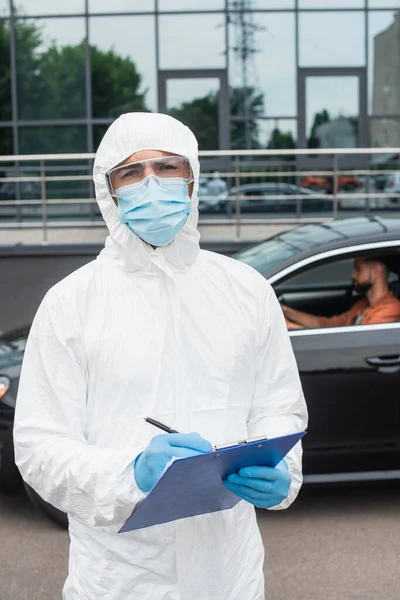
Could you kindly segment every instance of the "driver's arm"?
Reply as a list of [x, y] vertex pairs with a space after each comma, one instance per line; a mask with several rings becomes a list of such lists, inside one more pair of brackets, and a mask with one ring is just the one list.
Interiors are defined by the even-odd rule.
[[360, 313], [362, 308], [364, 307], [365, 301], [361, 300], [349, 310], [339, 315], [328, 317], [314, 316], [283, 305], [281, 307], [284, 313], [288, 328], [291, 329], [312, 328], [335, 327], [350, 325], [354, 324], [355, 317]]
[[[297, 328], [316, 328], [321, 327], [321, 320], [319, 317], [306, 313], [302, 312], [286, 306], [285, 305], [281, 305], [283, 312], [288, 323], [288, 327], [292, 329]], [[293, 324], [298, 326], [293, 328]]]
[[289, 330], [296, 330], [303, 329], [303, 326], [300, 325], [288, 320], [289, 319], [285, 318], [285, 322], [288, 329]]

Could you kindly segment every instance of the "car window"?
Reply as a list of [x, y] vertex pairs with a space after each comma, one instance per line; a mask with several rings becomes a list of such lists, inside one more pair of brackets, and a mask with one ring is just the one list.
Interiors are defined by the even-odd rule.
[[[294, 329], [328, 327], [335, 327], [347, 325], [377, 324], [381, 323], [400, 322], [400, 310], [391, 302], [380, 306], [378, 311], [374, 314], [372, 305], [366, 304], [355, 304], [362, 298], [367, 299], [366, 292], [352, 288], [353, 264], [356, 256], [352, 256], [322, 264], [312, 265], [286, 278], [275, 286], [275, 292], [282, 302], [289, 329]], [[387, 281], [392, 292], [396, 298], [400, 299], [400, 258], [394, 254], [389, 256], [385, 254], [381, 258], [389, 268]], [[333, 317], [329, 321], [324, 317]], [[354, 308], [354, 312], [347, 312]], [[379, 254], [375, 258], [380, 259]]]
[[[284, 287], [287, 290], [291, 288], [301, 288], [308, 289], [311, 287], [332, 285], [332, 286], [349, 284], [351, 281], [351, 275], [353, 267], [353, 259], [346, 259], [311, 267], [285, 280]], [[277, 290], [280, 289], [278, 285]]]
[[257, 189], [248, 189], [243, 192], [243, 195], [247, 197], [248, 196], [253, 197], [253, 196], [257, 197], [261, 197], [263, 196], [265, 192], [261, 189]]

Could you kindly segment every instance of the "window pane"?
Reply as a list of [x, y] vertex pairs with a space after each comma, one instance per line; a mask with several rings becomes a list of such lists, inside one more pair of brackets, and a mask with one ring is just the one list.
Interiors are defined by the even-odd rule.
[[260, 149], [264, 148], [275, 149], [288, 149], [295, 148], [297, 143], [297, 121], [289, 119], [274, 120], [252, 119], [244, 121], [232, 121], [231, 126], [231, 147], [234, 149]]
[[17, 4], [17, 13], [24, 15], [36, 15], [65, 14], [84, 13], [85, 8], [84, 4], [84, 0], [68, 0], [68, 2], [56, 2], [53, 0], [22, 0], [22, 2]]
[[308, 8], [312, 9], [327, 8], [365, 8], [365, 0], [299, 0], [299, 8], [301, 9]]
[[298, 287], [303, 286], [306, 288], [330, 284], [331, 285], [346, 284], [350, 283], [353, 266], [353, 259], [346, 259], [314, 267], [295, 275], [287, 280], [282, 285], [285, 289], [289, 289], [291, 287]]
[[359, 99], [359, 82], [358, 77], [306, 77], [306, 127], [308, 147], [317, 148], [347, 147], [353, 148], [358, 146]]
[[16, 52], [19, 117], [23, 119], [52, 119], [84, 117], [86, 113], [85, 92], [85, 51], [84, 47], [85, 23], [83, 18], [70, 19], [49, 19], [44, 22], [32, 20], [16, 20]]
[[110, 125], [102, 124], [98, 125], [93, 125], [93, 151], [96, 152], [101, 141], [106, 132]]
[[400, 147], [400, 119], [370, 119], [370, 139], [372, 147], [393, 148]]
[[[266, 116], [296, 116], [296, 77], [295, 54], [295, 19], [293, 14], [271, 13], [250, 13], [245, 16], [245, 29], [251, 32], [246, 44], [255, 50], [247, 59], [243, 61], [243, 21], [236, 15], [232, 13], [230, 17], [229, 34], [229, 76], [230, 86], [236, 90], [231, 102], [231, 114], [245, 116], [247, 110], [247, 115]], [[244, 85], [247, 85], [248, 95], [243, 93]]]
[[51, 154], [58, 153], [79, 153], [87, 151], [86, 127], [82, 126], [56, 126], [52, 127], [24, 127], [19, 129], [20, 154], [36, 154], [47, 153]]
[[[259, 9], [287, 9], [294, 8], [294, 0], [254, 0], [251, 5], [254, 10]], [[231, 8], [234, 8], [232, 2]]]
[[219, 100], [220, 80], [217, 78], [198, 78], [188, 79], [171, 79], [167, 80], [167, 112], [184, 123], [193, 131], [197, 138], [200, 150], [210, 150], [219, 149]]
[[368, 0], [368, 4], [369, 8], [400, 8], [400, 0]]
[[91, 17], [89, 24], [89, 36], [91, 48], [92, 88], [92, 109], [94, 118], [116, 117], [125, 112], [143, 110], [155, 110], [157, 105], [156, 94], [155, 22], [155, 18], [150, 16], [123, 17]]
[[9, 0], [0, 0], [0, 15], [1, 17], [5, 16], [9, 16], [10, 12], [10, 9]]
[[390, 114], [400, 114], [400, 85], [399, 81], [400, 59], [399, 47], [400, 31], [400, 15], [395, 16], [392, 12], [377, 12], [369, 14], [368, 26], [369, 30], [369, 109], [370, 113], [379, 115]]
[[12, 116], [11, 99], [11, 79], [10, 56], [10, 27], [8, 21], [2, 20], [4, 21], [0, 21], [0, 54], [1, 58], [0, 67], [0, 121], [11, 120]]
[[[299, 54], [300, 66], [304, 67], [331, 66], [339, 67], [350, 66], [361, 66], [365, 64], [364, 16], [363, 12], [347, 12], [345, 13], [300, 13], [299, 18]], [[351, 40], [351, 43], [339, 43], [339, 35], [341, 40]]]
[[176, 69], [193, 68], [197, 69], [208, 68], [225, 68], [225, 40], [224, 15], [207, 15], [183, 16], [163, 16], [159, 17], [160, 63], [160, 69]]
[[140, 12], [149, 12], [154, 11], [154, 0], [89, 0], [89, 13], [97, 13]]
[[[0, 128], [0, 155], [13, 155], [13, 145], [12, 128]], [[0, 170], [2, 167], [1, 162], [0, 164]]]
[[225, 6], [225, 0], [159, 0], [158, 5], [159, 11], [181, 11], [204, 10], [223, 10]]

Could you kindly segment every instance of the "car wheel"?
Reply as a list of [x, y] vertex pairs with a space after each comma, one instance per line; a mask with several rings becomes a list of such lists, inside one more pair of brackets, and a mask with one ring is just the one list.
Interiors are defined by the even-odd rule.
[[5, 494], [10, 496], [18, 494], [22, 490], [23, 486], [22, 478], [16, 465], [15, 466], [14, 448], [12, 430], [9, 433], [4, 442], [1, 454], [0, 485], [0, 491]]
[[68, 520], [67, 515], [42, 499], [29, 485], [24, 482], [24, 486], [28, 497], [33, 506], [41, 513], [51, 520], [55, 524], [64, 529], [68, 529]]

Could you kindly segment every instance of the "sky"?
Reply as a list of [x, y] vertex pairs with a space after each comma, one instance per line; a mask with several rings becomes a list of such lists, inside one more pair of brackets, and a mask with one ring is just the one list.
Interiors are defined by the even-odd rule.
[[[253, 20], [255, 26], [254, 41], [256, 51], [248, 65], [248, 81], [265, 94], [265, 116], [296, 118], [295, 22], [293, 13], [255, 13]], [[365, 46], [365, 21], [363, 13], [351, 12], [330, 13], [315, 12], [299, 14], [299, 61], [301, 67], [362, 67], [366, 65]], [[160, 69], [222, 69], [225, 65], [225, 34], [222, 14], [198, 15], [160, 15]], [[122, 56], [132, 58], [142, 76], [148, 106], [153, 110], [157, 109], [156, 78], [155, 23], [153, 16], [103, 16], [91, 17], [89, 23], [89, 40], [103, 50], [113, 49]], [[351, 77], [341, 78], [315, 78], [307, 83], [307, 122], [311, 123], [316, 110], [327, 107], [333, 115], [357, 113], [359, 101], [356, 80]], [[65, 19], [60, 17], [41, 21], [45, 48], [54, 41], [59, 45], [80, 43], [85, 35], [85, 25], [83, 17]], [[209, 77], [205, 79], [177, 80], [170, 81], [167, 88], [167, 103], [170, 108], [218, 89], [218, 80]], [[70, 14], [81, 11], [84, 0], [22, 0], [23, 12], [27, 15], [61, 12]], [[110, 10], [151, 10], [154, 4], [153, 0], [90, 0], [90, 10], [100, 13]], [[386, 29], [393, 21], [393, 9], [382, 12], [370, 13], [368, 28], [370, 71], [372, 76], [373, 39], [376, 34]], [[224, 0], [159, 0], [159, 10], [189, 10], [197, 7], [218, 9]], [[241, 85], [241, 66], [232, 48], [235, 44], [235, 27], [232, 23], [229, 27], [230, 44], [229, 59], [229, 78], [231, 85]], [[300, 0], [300, 8], [361, 7], [364, 0]], [[291, 8], [294, 0], [254, 0], [253, 6], [261, 8]], [[369, 0], [371, 6], [400, 7], [400, 0]], [[0, 11], [5, 8], [8, 0], [0, 0]], [[288, 120], [286, 129], [294, 128], [294, 120]], [[283, 130], [286, 121], [281, 121]]]

